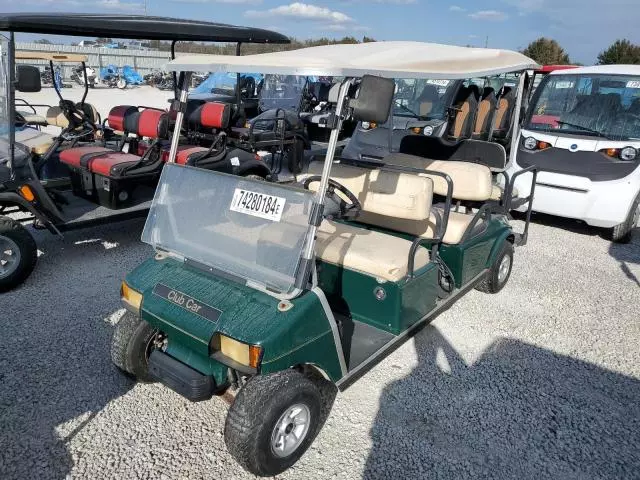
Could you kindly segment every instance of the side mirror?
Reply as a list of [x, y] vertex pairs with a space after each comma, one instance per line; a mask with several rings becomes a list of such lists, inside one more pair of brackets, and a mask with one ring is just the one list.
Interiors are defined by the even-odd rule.
[[349, 104], [352, 109], [352, 118], [357, 121], [365, 121], [383, 124], [387, 120], [391, 109], [395, 87], [395, 82], [391, 79], [368, 75], [364, 75], [361, 80], [356, 98], [352, 99]]
[[39, 69], [36, 67], [28, 65], [16, 65], [16, 90], [22, 92], [29, 93], [41, 91], [41, 77]]

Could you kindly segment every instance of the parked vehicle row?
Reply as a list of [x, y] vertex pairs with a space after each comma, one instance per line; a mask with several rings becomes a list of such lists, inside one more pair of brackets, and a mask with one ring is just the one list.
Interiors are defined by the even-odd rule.
[[[548, 74], [534, 94], [522, 130], [520, 120], [530, 84], [528, 72], [540, 66], [520, 53], [412, 42], [380, 42], [334, 45], [248, 56], [183, 56], [168, 63], [166, 78], [177, 79], [169, 109], [114, 104], [104, 121], [87, 100], [89, 72], [81, 61], [84, 95], [78, 104], [65, 99], [57, 86], [59, 104], [48, 108], [44, 125], [60, 127], [59, 135], [47, 135], [16, 112], [15, 92], [38, 92], [42, 82], [38, 68], [14, 64], [14, 32], [34, 32], [48, 24], [46, 33], [195, 41], [250, 43], [289, 43], [287, 36], [266, 30], [156, 17], [130, 17], [123, 28], [122, 16], [25, 14], [0, 17], [0, 50], [9, 61], [0, 70], [0, 122], [0, 213], [27, 213], [29, 218], [0, 217], [0, 291], [15, 288], [34, 271], [38, 251], [25, 223], [60, 235], [66, 230], [146, 215], [142, 240], [153, 247], [154, 255], [130, 272], [121, 284], [121, 299], [127, 311], [113, 331], [110, 360], [126, 375], [142, 381], [158, 381], [194, 402], [229, 392], [233, 398], [223, 433], [228, 451], [245, 470], [260, 476], [274, 476], [291, 467], [307, 451], [329, 416], [337, 392], [349, 387], [410, 337], [474, 288], [487, 293], [499, 293], [514, 271], [514, 250], [527, 244], [529, 223], [538, 190], [553, 187], [565, 193], [591, 195], [592, 186], [554, 184], [552, 174], [564, 181], [573, 174], [557, 166], [567, 155], [551, 158], [570, 139], [572, 153], [594, 150], [592, 183], [616, 181], [623, 197], [638, 187], [636, 118], [634, 107], [640, 94], [640, 73], [619, 69], [582, 69]], [[325, 157], [303, 164], [300, 154], [311, 141], [311, 132], [326, 141]], [[351, 153], [370, 132], [378, 136], [376, 153]], [[527, 212], [523, 229], [516, 232], [509, 219], [511, 209]], [[130, 73], [113, 68], [106, 72], [115, 86]], [[350, 147], [340, 157], [337, 143], [354, 130]], [[193, 92], [194, 72], [212, 72]], [[284, 163], [294, 178], [280, 176]]]

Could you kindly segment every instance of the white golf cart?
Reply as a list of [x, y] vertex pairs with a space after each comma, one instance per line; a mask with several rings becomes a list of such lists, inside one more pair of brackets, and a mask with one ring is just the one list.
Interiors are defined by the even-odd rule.
[[[633, 229], [639, 226], [640, 218], [640, 65], [616, 65], [579, 68], [551, 72], [544, 79], [534, 94], [516, 144], [513, 148], [508, 173], [513, 174], [535, 164], [540, 170], [533, 210], [554, 215], [581, 220], [592, 226], [610, 229], [611, 240], [618, 242], [630, 242]], [[530, 186], [524, 182], [518, 181], [515, 188], [521, 193], [526, 194]]]

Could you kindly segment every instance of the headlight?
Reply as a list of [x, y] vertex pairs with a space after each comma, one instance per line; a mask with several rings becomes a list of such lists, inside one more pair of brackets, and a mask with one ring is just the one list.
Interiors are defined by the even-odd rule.
[[532, 137], [527, 137], [529, 138], [526, 138], [523, 144], [526, 150], [535, 150], [537, 147], [537, 143], [538, 143], [536, 139]]
[[221, 334], [216, 334], [211, 342], [211, 346], [214, 351], [213, 353], [218, 352], [224, 356], [242, 365], [257, 369], [262, 359], [262, 347], [258, 345], [251, 345], [243, 343], [232, 338]]
[[620, 159], [627, 161], [632, 161], [636, 159], [637, 157], [637, 151], [635, 148], [631, 147], [626, 147], [621, 150], [620, 155]]
[[429, 125], [424, 127], [423, 134], [426, 136], [430, 136], [432, 135], [434, 131], [434, 127]]
[[128, 310], [135, 314], [139, 314], [140, 309], [143, 297], [141, 293], [140, 293], [128, 286], [126, 282], [123, 282], [121, 286], [121, 299], [125, 307]]
[[371, 125], [370, 122], [363, 121], [361, 124], [362, 128], [366, 130], [370, 128]]

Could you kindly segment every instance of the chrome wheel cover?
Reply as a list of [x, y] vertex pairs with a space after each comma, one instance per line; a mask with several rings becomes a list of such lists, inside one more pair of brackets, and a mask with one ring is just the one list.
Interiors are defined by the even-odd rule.
[[510, 255], [505, 255], [502, 259], [499, 265], [498, 272], [498, 281], [500, 285], [505, 282], [509, 274], [511, 267], [512, 260]]
[[20, 264], [21, 256], [20, 250], [17, 244], [11, 239], [4, 236], [0, 236], [0, 280], [7, 277], [15, 272]]
[[293, 453], [302, 443], [308, 434], [311, 418], [311, 414], [309, 408], [303, 404], [294, 404], [285, 411], [276, 423], [271, 436], [271, 450], [276, 457], [283, 458], [287, 457]]

